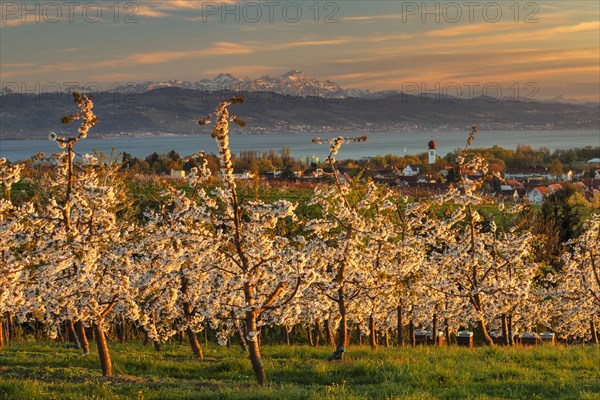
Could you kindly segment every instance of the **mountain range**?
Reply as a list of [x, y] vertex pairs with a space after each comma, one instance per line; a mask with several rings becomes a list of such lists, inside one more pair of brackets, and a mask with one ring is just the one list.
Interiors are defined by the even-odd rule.
[[[600, 124], [600, 108], [598, 104], [579, 104], [561, 97], [550, 101], [534, 102], [521, 99], [488, 99], [481, 97], [471, 99], [441, 98], [432, 93], [414, 95], [392, 90], [377, 92], [368, 90], [344, 89], [334, 82], [314, 79], [299, 71], [293, 70], [281, 76], [264, 76], [258, 79], [238, 78], [230, 74], [220, 74], [212, 79], [203, 79], [196, 82], [181, 81], [147, 82], [110, 91], [95, 93], [95, 111], [100, 121], [93, 131], [97, 135], [116, 135], [139, 136], [173, 134], [199, 134], [197, 120], [211, 112], [221, 100], [234, 96], [243, 96], [248, 101], [234, 111], [247, 120], [248, 125], [244, 132], [252, 133], [307, 132], [311, 133], [422, 130], [463, 130], [475, 124], [484, 129], [508, 130], [523, 129], [598, 129]], [[70, 94], [57, 92], [40, 95], [28, 93], [14, 93], [6, 88], [0, 97], [0, 134], [3, 139], [27, 139], [47, 136], [50, 131], [67, 132], [69, 128], [60, 124], [60, 117], [75, 110]], [[91, 88], [76, 88], [88, 93]]]
[[[214, 93], [226, 91], [236, 92], [242, 95], [257, 92], [264, 92], [288, 96], [305, 97], [320, 97], [330, 99], [357, 98], [366, 98], [370, 99], [381, 98], [402, 94], [401, 90], [393, 90], [375, 91], [367, 89], [346, 89], [331, 80], [322, 81], [308, 76], [303, 71], [291, 70], [283, 75], [272, 76], [266, 75], [257, 79], [237, 77], [229, 73], [221, 73], [211, 79], [204, 78], [195, 82], [181, 80], [151, 81], [115, 86], [107, 91], [120, 93], [127, 95], [134, 93], [138, 94], [158, 89], [171, 88], [176, 88]], [[546, 103], [579, 104], [594, 107], [599, 104], [573, 99], [569, 99], [561, 95], [552, 98], [539, 101]], [[84, 92], [96, 91], [98, 87], [65, 86], [66, 91], [78, 90]], [[13, 87], [8, 86], [0, 89], [0, 95], [15, 94]], [[435, 97], [437, 93], [429, 93], [425, 92], [417, 94], [423, 97]], [[503, 100], [515, 100], [506, 96]], [[58, 87], [51, 84], [51, 88]], [[527, 99], [517, 99], [525, 101]]]

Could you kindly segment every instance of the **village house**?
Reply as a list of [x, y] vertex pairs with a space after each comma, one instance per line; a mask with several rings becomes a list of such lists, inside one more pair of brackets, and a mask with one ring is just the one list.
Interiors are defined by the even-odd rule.
[[527, 196], [528, 201], [533, 204], [537, 205], [541, 205], [543, 202], [545, 197], [549, 195], [551, 193], [550, 190], [549, 191], [547, 187], [542, 186], [538, 186], [531, 190]]
[[420, 166], [414, 165], [408, 165], [402, 170], [402, 174], [405, 176], [417, 176], [420, 172]]

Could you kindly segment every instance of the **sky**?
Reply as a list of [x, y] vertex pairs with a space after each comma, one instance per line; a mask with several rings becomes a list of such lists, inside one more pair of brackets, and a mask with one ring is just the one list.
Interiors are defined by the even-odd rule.
[[321, 80], [331, 80], [344, 87], [376, 90], [435, 91], [465, 96], [474, 91], [502, 90], [503, 96], [516, 96], [535, 99], [546, 99], [561, 95], [567, 98], [600, 102], [600, 5], [596, 0], [492, 1], [250, 1], [244, 0], [215, 2], [191, 0], [152, 1], [2, 1], [0, 9], [0, 79], [2, 87], [18, 85], [28, 91], [77, 83], [82, 85], [93, 83], [104, 89], [133, 82], [177, 80], [195, 81], [222, 73], [230, 73], [240, 77], [258, 78], [264, 75], [280, 75], [294, 69]]

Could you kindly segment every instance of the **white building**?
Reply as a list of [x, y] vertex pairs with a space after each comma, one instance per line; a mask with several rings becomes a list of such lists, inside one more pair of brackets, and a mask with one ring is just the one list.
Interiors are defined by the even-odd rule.
[[417, 176], [420, 172], [420, 167], [415, 165], [407, 165], [403, 170], [402, 172], [404, 176]]
[[540, 205], [543, 203], [544, 199], [551, 192], [545, 187], [541, 186], [535, 188], [530, 191], [527, 197], [528, 197], [528, 201], [533, 204]]

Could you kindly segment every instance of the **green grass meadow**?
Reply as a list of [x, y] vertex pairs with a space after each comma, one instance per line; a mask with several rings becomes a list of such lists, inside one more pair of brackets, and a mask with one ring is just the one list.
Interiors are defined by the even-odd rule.
[[205, 361], [194, 361], [187, 346], [168, 343], [159, 354], [150, 346], [145, 347], [136, 342], [126, 344], [110, 343], [114, 367], [115, 377], [106, 379], [101, 376], [98, 359], [95, 352], [85, 358], [78, 350], [55, 343], [24, 342], [9, 344], [0, 355], [0, 399], [275, 399], [592, 399], [600, 399], [600, 349], [596, 346], [540, 346], [532, 348], [476, 348], [472, 350], [456, 347], [380, 348], [374, 351], [367, 347], [351, 347], [342, 362], [327, 362], [322, 359], [331, 353], [331, 348], [302, 346], [263, 346], [263, 355], [270, 384], [262, 388], [257, 386], [246, 354], [237, 347], [209, 347], [205, 349]]

